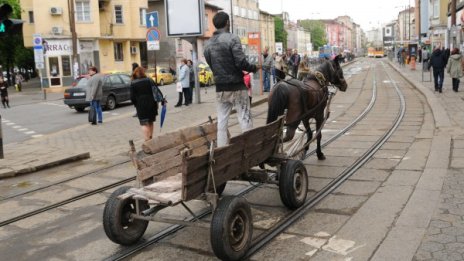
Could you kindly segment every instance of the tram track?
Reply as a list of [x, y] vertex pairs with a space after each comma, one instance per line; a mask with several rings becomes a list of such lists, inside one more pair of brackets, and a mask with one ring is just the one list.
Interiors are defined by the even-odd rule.
[[[393, 134], [396, 130], [404, 117], [406, 109], [406, 103], [403, 94], [388, 72], [387, 73], [388, 77], [394, 85], [397, 94], [400, 100], [400, 108], [395, 120], [390, 128], [357, 160], [350, 166], [343, 171], [338, 177], [333, 180], [303, 204], [304, 205], [292, 212], [287, 216], [278, 222], [274, 227], [269, 230], [264, 232], [254, 239], [252, 245], [244, 258], [249, 258], [272, 240], [278, 235], [283, 232], [300, 218], [308, 211], [324, 199], [335, 190], [349, 178], [370, 159]], [[374, 77], [375, 86], [377, 84]]]

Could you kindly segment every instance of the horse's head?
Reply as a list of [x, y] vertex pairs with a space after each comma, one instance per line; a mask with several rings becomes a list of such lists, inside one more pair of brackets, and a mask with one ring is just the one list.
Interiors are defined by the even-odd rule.
[[329, 82], [334, 85], [340, 89], [340, 91], [346, 91], [347, 87], [347, 83], [345, 79], [344, 78], [342, 67], [340, 66], [339, 59], [341, 59], [341, 55], [337, 55], [333, 60], [328, 60], [324, 62], [320, 68], [321, 71]]

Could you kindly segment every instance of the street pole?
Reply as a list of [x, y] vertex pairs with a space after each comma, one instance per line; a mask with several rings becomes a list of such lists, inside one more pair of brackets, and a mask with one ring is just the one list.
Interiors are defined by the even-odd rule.
[[3, 159], [4, 157], [3, 145], [2, 126], [1, 127], [2, 123], [2, 118], [0, 114], [0, 159]]
[[197, 38], [195, 37], [196, 38], [191, 38], [190, 41], [192, 45], [192, 56], [194, 72], [195, 80], [195, 95], [196, 95], [195, 99], [197, 104], [200, 104], [201, 102], [200, 91], [200, 86], [198, 76], [198, 53]]
[[77, 37], [75, 21], [75, 17], [74, 0], [68, 0], [69, 13], [70, 27], [71, 34], [72, 40], [72, 48], [73, 72], [74, 78], [75, 80], [78, 76], [80, 72], [79, 71], [79, 64], [77, 52]]

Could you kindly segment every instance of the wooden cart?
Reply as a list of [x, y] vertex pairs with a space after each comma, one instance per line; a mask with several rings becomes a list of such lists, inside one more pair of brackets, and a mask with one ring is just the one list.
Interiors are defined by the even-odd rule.
[[[228, 180], [239, 179], [278, 185], [282, 201], [289, 209], [296, 209], [304, 203], [307, 193], [308, 178], [305, 167], [301, 161], [288, 159], [282, 149], [281, 139], [284, 122], [284, 116], [265, 126], [259, 127], [232, 138], [228, 146], [216, 148], [215, 144], [217, 128], [215, 123], [192, 127], [166, 134], [142, 145], [143, 151], [136, 153], [132, 143], [131, 157], [137, 169], [138, 188], [122, 187], [112, 193], [105, 206], [103, 218], [104, 229], [107, 235], [113, 242], [123, 245], [130, 245], [135, 243], [143, 236], [149, 221], [154, 221], [191, 226], [205, 226], [204, 222], [187, 222], [183, 220], [176, 220], [155, 216], [161, 209], [181, 204], [194, 218], [195, 215], [184, 202], [194, 199], [205, 199], [212, 208], [213, 214], [210, 226], [211, 243], [214, 253], [223, 260], [238, 260], [245, 254], [251, 244], [253, 223], [250, 205], [243, 197], [226, 196], [220, 197]], [[273, 170], [268, 169], [264, 166], [272, 166]]]

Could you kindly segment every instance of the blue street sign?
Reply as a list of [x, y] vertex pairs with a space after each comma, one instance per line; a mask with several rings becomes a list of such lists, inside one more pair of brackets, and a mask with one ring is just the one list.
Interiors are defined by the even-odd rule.
[[158, 17], [158, 11], [155, 11], [147, 13], [145, 18], [146, 20], [146, 24], [147, 28], [156, 27], [160, 26], [159, 25]]
[[151, 28], [147, 30], [146, 39], [148, 41], [155, 41], [160, 40], [160, 34], [158, 29], [154, 28]]

